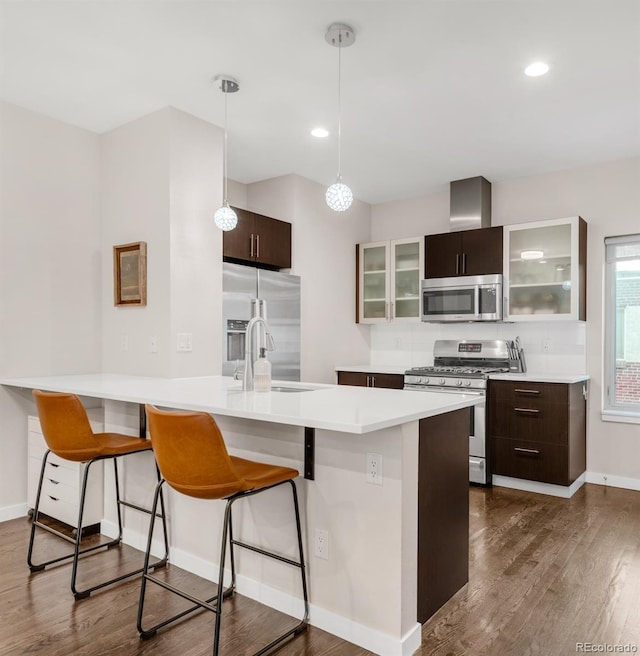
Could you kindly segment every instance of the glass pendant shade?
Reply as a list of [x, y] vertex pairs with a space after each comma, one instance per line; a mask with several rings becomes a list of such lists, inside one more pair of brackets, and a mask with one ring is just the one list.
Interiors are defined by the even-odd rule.
[[353, 195], [350, 188], [339, 179], [326, 190], [326, 201], [329, 208], [337, 212], [342, 212], [347, 210], [351, 206], [353, 199]]
[[238, 222], [238, 218], [235, 212], [228, 204], [224, 204], [215, 212], [214, 221], [218, 228], [224, 231], [229, 231], [234, 229]]

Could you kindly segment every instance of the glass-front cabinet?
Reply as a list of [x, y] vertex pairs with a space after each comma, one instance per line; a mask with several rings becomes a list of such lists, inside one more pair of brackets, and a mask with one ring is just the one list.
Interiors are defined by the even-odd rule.
[[586, 320], [586, 222], [578, 216], [563, 219], [517, 224], [504, 226], [504, 273], [505, 321], [570, 320]]
[[420, 321], [420, 282], [423, 276], [424, 266], [424, 237], [378, 242], [358, 245], [358, 276], [357, 323], [374, 323], [390, 321]]

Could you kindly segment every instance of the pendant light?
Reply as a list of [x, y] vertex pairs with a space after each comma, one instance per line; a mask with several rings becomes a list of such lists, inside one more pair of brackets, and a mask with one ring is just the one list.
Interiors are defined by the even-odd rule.
[[326, 200], [328, 207], [337, 212], [342, 212], [348, 209], [352, 203], [353, 199], [353, 195], [351, 190], [347, 185], [342, 182], [341, 175], [341, 51], [343, 47], [351, 46], [355, 41], [355, 34], [352, 28], [345, 24], [335, 23], [329, 26], [324, 39], [331, 45], [338, 48], [338, 168], [336, 182], [329, 187], [326, 192]]
[[239, 84], [235, 79], [227, 75], [219, 75], [214, 78], [214, 82], [225, 95], [224, 132], [223, 176], [223, 205], [215, 212], [214, 219], [215, 223], [218, 228], [224, 231], [228, 231], [232, 230], [236, 227], [238, 220], [237, 216], [233, 209], [229, 206], [227, 198], [227, 94], [239, 91]]

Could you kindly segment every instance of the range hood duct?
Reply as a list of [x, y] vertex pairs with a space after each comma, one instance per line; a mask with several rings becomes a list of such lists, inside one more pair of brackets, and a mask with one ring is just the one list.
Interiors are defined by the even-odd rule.
[[450, 182], [450, 232], [472, 229], [491, 227], [491, 183], [482, 176]]

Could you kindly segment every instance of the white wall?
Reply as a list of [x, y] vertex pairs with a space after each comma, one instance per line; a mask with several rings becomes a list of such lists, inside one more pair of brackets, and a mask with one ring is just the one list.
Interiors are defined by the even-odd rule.
[[301, 378], [310, 382], [336, 383], [335, 365], [369, 360], [369, 337], [367, 328], [355, 323], [355, 243], [370, 241], [370, 205], [356, 200], [346, 213], [335, 213], [327, 207], [325, 200], [325, 187], [300, 176], [290, 175], [247, 185], [247, 209], [292, 222], [292, 273], [301, 276]]
[[[222, 233], [214, 224], [214, 212], [222, 204], [222, 177], [223, 131], [212, 124], [175, 109], [170, 109], [170, 256], [168, 264], [171, 278], [169, 351], [171, 355], [170, 369], [165, 375], [177, 376], [221, 374], [222, 342]], [[177, 352], [176, 345], [178, 333], [191, 333], [193, 337], [193, 351], [189, 353]]]
[[[222, 201], [222, 130], [211, 124], [172, 108], [166, 108], [103, 135], [102, 271], [103, 333], [103, 370], [119, 373], [170, 376], [215, 374], [220, 372], [220, 323], [217, 319], [221, 310], [221, 234], [213, 222], [213, 213]], [[147, 307], [113, 307], [112, 249], [114, 245], [139, 241], [147, 242]], [[177, 352], [176, 345], [178, 332], [192, 334], [193, 352]], [[157, 338], [157, 353], [150, 352], [149, 341], [152, 336]], [[123, 350], [123, 334], [128, 342], [127, 351]]]
[[[587, 288], [587, 324], [542, 322], [529, 324], [432, 326], [428, 325], [373, 326], [371, 363], [378, 364], [422, 365], [430, 363], [433, 340], [439, 338], [511, 338], [518, 334], [522, 337], [530, 371], [587, 373], [591, 376], [588, 409], [587, 469], [592, 475], [591, 480], [601, 482], [605, 473], [610, 481], [640, 489], [640, 459], [637, 455], [640, 444], [640, 425], [601, 422], [603, 374], [603, 301], [604, 237], [640, 232], [640, 157], [577, 169], [492, 183], [492, 225], [501, 225], [581, 215], [588, 223]], [[372, 240], [411, 236], [423, 225], [425, 234], [448, 231], [448, 190], [437, 194], [396, 203], [381, 204], [372, 208]], [[542, 339], [551, 338], [553, 352], [547, 355], [542, 352]]]
[[[100, 143], [97, 135], [0, 101], [0, 377], [100, 371], [101, 306], [100, 299]], [[0, 520], [10, 517], [13, 509], [21, 515], [26, 498], [26, 419], [22, 397], [2, 386], [0, 395]]]

